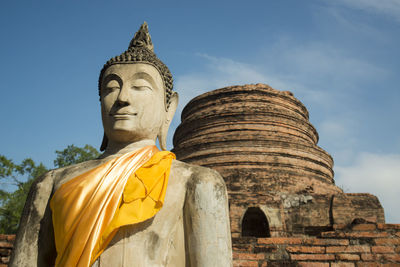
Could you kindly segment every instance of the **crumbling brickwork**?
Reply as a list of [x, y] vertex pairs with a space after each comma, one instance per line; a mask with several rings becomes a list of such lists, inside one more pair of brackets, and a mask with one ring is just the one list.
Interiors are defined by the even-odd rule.
[[318, 237], [285, 237], [263, 238], [245, 238], [243, 237], [233, 238], [233, 248], [234, 266], [250, 266], [254, 267], [265, 266], [316, 266], [337, 267], [342, 266], [346, 267], [383, 266], [400, 266], [400, 224], [390, 224], [362, 223], [364, 224], [342, 225], [334, 225], [334, 230], [326, 232], [322, 232]]
[[[317, 146], [318, 133], [308, 120], [308, 112], [305, 106], [289, 92], [278, 91], [264, 84], [233, 86], [215, 90], [196, 97], [187, 104], [182, 113], [182, 121], [174, 134], [174, 150], [179, 160], [216, 169], [223, 177], [228, 189], [231, 226], [235, 266], [379, 266], [384, 263], [390, 266], [397, 266], [399, 253], [398, 242], [398, 225], [385, 225], [383, 208], [377, 198], [370, 194], [347, 194], [334, 184], [333, 173], [333, 160], [327, 152]], [[390, 245], [383, 245], [381, 238], [387, 238]]]
[[15, 239], [15, 235], [8, 235], [0, 234], [0, 267], [6, 267], [9, 262], [13, 246], [13, 243]]

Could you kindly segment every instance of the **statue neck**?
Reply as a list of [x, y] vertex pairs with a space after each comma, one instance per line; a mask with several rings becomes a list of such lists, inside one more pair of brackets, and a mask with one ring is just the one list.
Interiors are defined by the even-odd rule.
[[141, 140], [136, 142], [130, 143], [122, 143], [114, 142], [109, 140], [109, 142], [105, 151], [100, 157], [101, 158], [111, 157], [115, 156], [119, 156], [132, 151], [151, 145], [155, 145], [155, 141], [150, 139], [144, 139], [146, 140]]

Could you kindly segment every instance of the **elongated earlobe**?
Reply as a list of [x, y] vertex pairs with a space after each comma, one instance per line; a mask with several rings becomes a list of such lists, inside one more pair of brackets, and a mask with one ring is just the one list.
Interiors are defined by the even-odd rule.
[[166, 150], [166, 141], [169, 127], [172, 121], [172, 119], [175, 113], [178, 103], [179, 97], [177, 92], [173, 92], [170, 98], [170, 103], [169, 107], [167, 111], [166, 118], [163, 124], [160, 129], [160, 131], [158, 135], [158, 138], [161, 150]]
[[108, 143], [108, 139], [106, 135], [105, 134], [104, 132], [102, 143], [100, 149], [101, 152], [106, 150]]

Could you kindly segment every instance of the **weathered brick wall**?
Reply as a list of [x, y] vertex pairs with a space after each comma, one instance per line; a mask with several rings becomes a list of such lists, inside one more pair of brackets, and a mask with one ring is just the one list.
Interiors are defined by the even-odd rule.
[[10, 259], [11, 254], [13, 246], [13, 243], [15, 239], [15, 235], [8, 235], [0, 234], [0, 267], [6, 267]]
[[306, 266], [337, 267], [341, 266], [345, 267], [400, 266], [400, 224], [358, 224], [348, 227], [341, 225], [335, 225], [333, 231], [325, 232], [321, 233], [320, 237], [282, 237], [260, 238], [233, 238], [233, 250], [234, 266], [252, 267], [269, 266]]

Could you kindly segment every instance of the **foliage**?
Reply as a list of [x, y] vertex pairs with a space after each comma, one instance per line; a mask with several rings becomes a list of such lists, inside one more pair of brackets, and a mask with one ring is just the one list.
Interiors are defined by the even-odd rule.
[[61, 151], [56, 151], [57, 157], [54, 161], [54, 165], [58, 168], [67, 166], [73, 164], [79, 163], [96, 158], [101, 154], [93, 147], [89, 145], [86, 145], [82, 148], [77, 147], [73, 145], [69, 145], [67, 148]]
[[[0, 182], [1, 186], [0, 193], [0, 233], [12, 234], [16, 232], [19, 224], [19, 220], [29, 191], [30, 187], [36, 178], [45, 173], [48, 169], [41, 163], [37, 164], [30, 158], [23, 160], [21, 164], [16, 164], [10, 159], [0, 154]], [[98, 157], [100, 153], [96, 149], [89, 145], [86, 145], [82, 148], [71, 145], [61, 151], [56, 151], [57, 156], [54, 162], [55, 167], [64, 167], [73, 164], [78, 163]], [[16, 188], [16, 191], [10, 192], [5, 189], [7, 186]]]
[[[24, 159], [21, 164], [17, 165], [12, 160], [8, 159], [4, 156], [0, 155], [0, 177], [2, 185], [7, 185], [16, 187], [17, 189], [13, 192], [9, 192], [3, 189], [4, 186], [0, 190], [0, 233], [15, 233], [17, 229], [21, 213], [30, 187], [35, 178], [46, 172], [47, 168], [41, 163], [37, 166], [31, 158]], [[26, 177], [26, 181], [22, 181], [21, 177]]]

